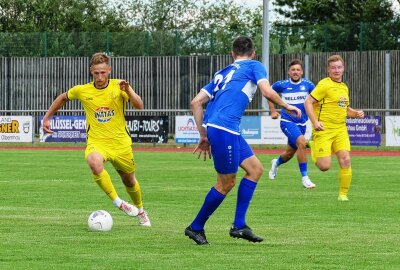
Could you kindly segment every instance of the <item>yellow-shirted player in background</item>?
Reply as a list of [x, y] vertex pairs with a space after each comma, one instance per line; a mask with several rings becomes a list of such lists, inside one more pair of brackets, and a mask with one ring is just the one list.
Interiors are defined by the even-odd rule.
[[346, 117], [355, 118], [364, 118], [364, 112], [360, 110], [355, 110], [350, 107], [349, 94], [349, 90], [346, 84], [342, 81], [344, 70], [344, 62], [341, 56], [337, 55], [333, 55], [328, 58], [328, 63], [327, 70], [329, 77], [322, 79], [310, 95], [306, 98], [305, 107], [308, 116], [313, 126], [312, 139], [310, 142], [312, 158], [318, 168], [322, 171], [326, 171], [330, 169], [332, 161], [331, 156], [332, 152], [336, 154], [340, 166], [339, 173], [339, 192], [338, 201], [348, 201], [348, 193], [352, 178], [352, 172], [350, 154], [350, 141], [346, 125]]
[[[50, 119], [67, 101], [77, 99], [82, 103], [86, 117], [87, 145], [85, 152], [85, 157], [92, 172], [94, 180], [113, 202], [114, 205], [130, 216], [137, 216], [139, 220], [139, 224], [145, 226], [151, 226], [149, 218], [146, 212], [143, 208], [142, 195], [139, 183], [135, 176], [135, 167], [134, 158], [131, 146], [132, 142], [126, 123], [124, 114], [127, 101], [136, 109], [143, 109], [143, 103], [141, 98], [125, 80], [109, 79], [111, 68], [109, 64], [109, 57], [103, 53], [97, 53], [92, 56], [90, 64], [90, 71], [94, 81], [83, 85], [78, 85], [61, 94], [56, 98], [43, 118], [43, 129], [45, 132], [52, 133], [50, 129]], [[133, 205], [121, 199], [118, 195], [114, 187], [109, 174], [104, 168], [104, 162], [110, 161], [119, 174], [125, 186], [127, 192], [133, 201]]]

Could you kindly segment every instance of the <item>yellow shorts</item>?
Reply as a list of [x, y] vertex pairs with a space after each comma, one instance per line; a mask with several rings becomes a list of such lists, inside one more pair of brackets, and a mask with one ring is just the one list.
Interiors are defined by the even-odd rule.
[[347, 129], [345, 125], [335, 129], [328, 129], [321, 131], [313, 131], [312, 135], [315, 147], [315, 152], [314, 154], [316, 158], [320, 158], [329, 156], [333, 153], [343, 150], [350, 151], [351, 149], [350, 145], [350, 141]]
[[89, 154], [95, 152], [100, 153], [103, 157], [105, 162], [110, 161], [114, 167], [117, 171], [121, 171], [125, 173], [130, 173], [135, 172], [135, 167], [134, 156], [132, 151], [131, 144], [122, 144], [118, 142], [91, 142], [87, 144], [85, 151], [85, 158], [86, 160]]

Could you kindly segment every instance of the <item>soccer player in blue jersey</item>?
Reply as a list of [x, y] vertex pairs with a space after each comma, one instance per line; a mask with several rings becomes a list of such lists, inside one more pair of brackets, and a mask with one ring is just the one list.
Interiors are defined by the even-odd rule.
[[[234, 39], [232, 53], [234, 62], [216, 73], [211, 82], [202, 88], [191, 103], [192, 111], [200, 136], [198, 145], [193, 152], [198, 154], [199, 159], [202, 155], [204, 160], [212, 155], [217, 176], [217, 182], [208, 193], [200, 210], [194, 220], [185, 230], [185, 235], [200, 245], [208, 244], [204, 230], [205, 223], [222, 202], [236, 184], [236, 176], [239, 165], [246, 173], [241, 180], [238, 191], [235, 218], [229, 233], [232, 237], [245, 239], [252, 242], [260, 242], [264, 239], [256, 235], [247, 225], [245, 217], [256, 186], [263, 172], [263, 166], [250, 147], [241, 135], [239, 127], [242, 116], [247, 106], [252, 99], [258, 86], [264, 96], [300, 117], [302, 112], [296, 107], [288, 104], [281, 99], [278, 94], [271, 89], [267, 76], [266, 70], [263, 64], [253, 59], [255, 54], [252, 38], [244, 36]], [[203, 105], [208, 103], [205, 113], [203, 113]]]
[[[288, 103], [299, 108], [302, 112], [302, 117], [299, 118], [287, 113], [284, 109], [282, 113], [280, 125], [282, 132], [287, 136], [288, 140], [287, 146], [284, 152], [277, 158], [271, 161], [271, 168], [269, 172], [269, 177], [272, 181], [276, 178], [278, 169], [279, 166], [289, 161], [297, 151], [297, 157], [299, 169], [302, 177], [302, 183], [304, 187], [310, 189], [316, 186], [310, 179], [308, 175], [306, 149], [306, 140], [304, 136], [306, 129], [306, 123], [308, 119], [304, 105], [306, 98], [316, 86], [310, 81], [302, 78], [303, 72], [302, 61], [295, 59], [289, 63], [288, 73], [289, 79], [278, 81], [272, 85], [272, 89], [281, 95], [283, 100]], [[279, 117], [279, 113], [277, 112], [273, 103], [268, 101], [272, 119], [276, 119]]]

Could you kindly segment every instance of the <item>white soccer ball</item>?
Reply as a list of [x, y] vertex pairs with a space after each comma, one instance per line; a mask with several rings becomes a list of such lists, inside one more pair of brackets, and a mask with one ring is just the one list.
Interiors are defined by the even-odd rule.
[[107, 211], [103, 210], [98, 210], [91, 213], [88, 219], [88, 227], [90, 231], [109, 231], [111, 230], [113, 225], [113, 221], [111, 216]]

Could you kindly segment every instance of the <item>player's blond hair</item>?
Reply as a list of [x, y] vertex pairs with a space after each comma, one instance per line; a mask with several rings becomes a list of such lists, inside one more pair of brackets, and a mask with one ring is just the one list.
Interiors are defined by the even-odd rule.
[[334, 55], [330, 56], [327, 60], [327, 64], [329, 67], [330, 63], [340, 61], [344, 64], [344, 62], [343, 58], [339, 55]]
[[98, 52], [93, 55], [90, 62], [90, 66], [106, 63], [108, 65], [109, 63], [110, 57], [105, 54], [106, 53]]

